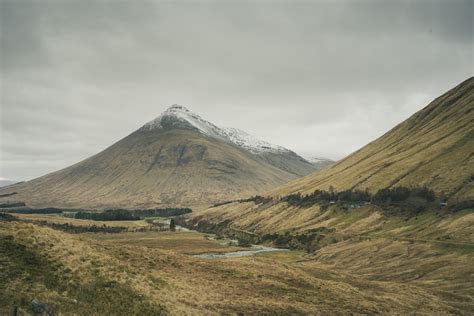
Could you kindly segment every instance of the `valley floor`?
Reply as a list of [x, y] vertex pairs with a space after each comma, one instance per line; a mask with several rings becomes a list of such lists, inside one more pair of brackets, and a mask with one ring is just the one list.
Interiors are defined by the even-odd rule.
[[[97, 233], [73, 234], [42, 225], [20, 221], [0, 221], [0, 306], [0, 314], [7, 314], [13, 305], [20, 306], [23, 312], [28, 311], [30, 302], [34, 297], [50, 305], [58, 315], [116, 315], [132, 314], [149, 315], [164, 314], [183, 315], [235, 313], [254, 314], [369, 314], [378, 313], [405, 314], [409, 313], [432, 314], [472, 314], [474, 310], [474, 244], [471, 239], [462, 242], [416, 238], [368, 235], [345, 239], [325, 246], [310, 255], [300, 250], [270, 253], [248, 257], [225, 259], [203, 259], [190, 256], [195, 253], [233, 251], [241, 248], [233, 246], [225, 246], [221, 241], [209, 240], [205, 234], [184, 232], [135, 232], [111, 234]], [[43, 216], [50, 221], [63, 220], [50, 216]]]

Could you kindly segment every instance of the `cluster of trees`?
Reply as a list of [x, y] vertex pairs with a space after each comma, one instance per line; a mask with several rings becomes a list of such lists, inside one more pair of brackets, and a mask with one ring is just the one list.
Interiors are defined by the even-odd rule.
[[253, 202], [256, 204], [265, 204], [273, 200], [272, 199], [271, 197], [266, 197], [258, 195], [256, 195], [249, 198], [245, 199], [238, 200], [242, 203], [245, 202]]
[[141, 218], [148, 217], [165, 217], [178, 216], [193, 212], [191, 208], [158, 208], [160, 209], [155, 209], [135, 210], [131, 211], [132, 213], [133, 214]]
[[321, 190], [315, 190], [312, 194], [303, 195], [300, 193], [292, 194], [282, 197], [281, 200], [286, 202], [291, 205], [300, 206], [310, 206], [318, 203], [339, 202], [352, 202], [361, 203], [370, 202], [376, 204], [398, 204], [402, 203], [415, 204], [418, 206], [425, 204], [434, 202], [436, 198], [435, 192], [425, 187], [396, 187], [389, 189], [382, 189], [378, 191], [373, 195], [367, 190], [347, 190], [338, 192], [331, 188], [327, 191]]
[[434, 202], [436, 197], [434, 192], [426, 187], [417, 188], [419, 187], [412, 188], [402, 187], [397, 187], [390, 189], [381, 189], [373, 196], [372, 200], [375, 202], [389, 203], [396, 202], [394, 203], [406, 201], [411, 198], [417, 198], [422, 199], [428, 202]]
[[133, 220], [138, 220], [142, 219], [146, 217], [166, 217], [177, 216], [192, 212], [191, 208], [162, 208], [160, 209], [129, 210], [123, 209], [118, 209], [108, 210], [101, 212], [93, 212], [83, 211], [77, 212], [74, 216], [74, 218], [79, 219], [87, 219], [99, 221], [110, 221]]
[[19, 208], [21, 209], [8, 210], [9, 213], [26, 214], [59, 214], [63, 212], [61, 209], [55, 208], [40, 208], [36, 209], [32, 208]]
[[256, 196], [252, 196], [249, 198], [236, 200], [232, 200], [218, 203], [215, 204], [211, 207], [216, 207], [237, 202], [238, 203], [253, 202], [256, 204], [264, 204], [269, 202], [273, 200], [272, 199], [271, 197], [266, 197], [258, 195], [254, 195]]
[[466, 209], [474, 209], [474, 200], [468, 200], [464, 201], [461, 201], [456, 203], [449, 206], [449, 209], [455, 212], [460, 211]]
[[40, 221], [39, 224], [50, 227], [54, 229], [61, 230], [70, 233], [86, 233], [90, 232], [95, 233], [119, 233], [128, 231], [127, 227], [118, 227], [104, 226], [106, 225], [100, 226], [93, 225], [91, 226], [78, 226], [67, 223], [62, 224], [58, 223], [50, 223], [46, 221]]
[[132, 220], [138, 220], [141, 218], [134, 215], [130, 212], [125, 210], [109, 210], [101, 212], [89, 212], [83, 211], [77, 212], [74, 216], [74, 218], [79, 219], [86, 219], [100, 221], [109, 221]]
[[282, 197], [281, 200], [285, 201], [291, 205], [304, 206], [309, 206], [313, 205], [317, 203], [326, 203], [331, 201], [338, 202], [336, 201], [347, 202], [370, 202], [372, 197], [370, 193], [366, 189], [365, 191], [359, 190], [347, 190], [339, 192], [334, 190], [335, 189], [330, 188], [329, 191], [320, 190], [316, 190], [312, 193], [306, 195], [302, 195], [301, 193], [292, 194]]
[[0, 203], [0, 208], [7, 208], [22, 207], [27, 205], [23, 202], [13, 202], [9, 203]]

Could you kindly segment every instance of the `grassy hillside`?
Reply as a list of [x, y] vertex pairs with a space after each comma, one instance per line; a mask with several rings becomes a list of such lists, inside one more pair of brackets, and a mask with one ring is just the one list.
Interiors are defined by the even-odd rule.
[[[276, 246], [303, 249], [309, 253], [301, 262], [305, 271], [311, 271], [311, 275], [336, 281], [343, 275], [348, 279], [355, 277], [378, 282], [370, 286], [384, 288], [393, 282], [430, 289], [429, 300], [434, 301], [441, 299], [448, 313], [460, 313], [470, 314], [474, 312], [474, 278], [472, 261], [474, 253], [474, 203], [463, 203], [474, 199], [474, 79], [471, 78], [435, 100], [425, 108], [378, 139], [330, 167], [290, 183], [272, 192], [270, 196], [247, 201], [237, 201], [198, 211], [186, 216], [186, 225], [205, 231], [211, 231]], [[317, 190], [328, 190], [331, 186], [336, 190], [367, 190], [371, 199], [359, 201], [345, 200], [312, 200], [308, 203], [293, 202], [287, 196], [296, 193], [307, 195]], [[412, 196], [401, 202], [390, 200], [379, 203], [373, 196], [379, 189], [424, 186], [434, 190], [438, 196], [430, 201]], [[384, 295], [384, 302], [396, 300], [420, 313], [433, 313], [419, 310], [427, 304], [414, 297], [400, 299]], [[448, 198], [448, 205], [440, 205], [439, 200], [441, 194]], [[394, 311], [387, 308], [376, 312], [389, 313]], [[358, 289], [364, 291], [366, 285], [360, 283]], [[418, 190], [404, 188], [412, 193]]]
[[[196, 131], [181, 129], [147, 131], [142, 129], [137, 131], [96, 155], [70, 167], [27, 182], [8, 187], [1, 193], [18, 192], [15, 196], [1, 198], [2, 202], [15, 201], [24, 201], [29, 206], [46, 206], [99, 208], [122, 207], [129, 209], [153, 207], [159, 205], [186, 206], [211, 203], [245, 196], [273, 188], [312, 170], [312, 166], [307, 162], [298, 160], [296, 155], [285, 160], [281, 157], [260, 157], [227, 142], [205, 136]], [[280, 163], [284, 167], [277, 167]]]
[[470, 78], [436, 99], [423, 109], [376, 140], [328, 168], [292, 182], [272, 192], [273, 195], [284, 195], [295, 192], [310, 193], [316, 189], [327, 189], [331, 186], [338, 190], [353, 189], [368, 189], [373, 192], [381, 188], [387, 188], [399, 186], [427, 186], [439, 193], [443, 192], [448, 196], [454, 199], [474, 199], [474, 78]]
[[[200, 234], [178, 233], [72, 234], [31, 223], [0, 221], [0, 261], [5, 268], [0, 273], [0, 314], [7, 314], [12, 306], [20, 306], [22, 311], [29, 311], [29, 303], [34, 297], [50, 305], [56, 313], [64, 315], [83, 314], [97, 315], [118, 314], [156, 315], [160, 314], [191, 315], [232, 313], [283, 314], [411, 313], [415, 310], [420, 313], [470, 313], [474, 309], [472, 286], [472, 252], [425, 243], [371, 237], [363, 240], [346, 240], [328, 245], [311, 257], [297, 251], [242, 258], [212, 260], [196, 258], [185, 254], [197, 246], [197, 251], [214, 248]], [[184, 242], [193, 247], [181, 247]], [[423, 258], [422, 266], [417, 258]]]
[[[459, 210], [464, 209], [468, 212], [472, 212], [474, 196], [474, 78], [470, 78], [434, 101], [429, 105], [378, 139], [330, 167], [290, 183], [272, 192], [272, 199], [243, 203], [242, 201], [198, 211], [187, 217], [190, 223], [203, 227], [216, 228], [212, 225], [224, 225], [262, 235], [288, 232], [292, 234], [299, 234], [320, 228], [333, 229], [332, 237], [348, 236], [365, 233], [377, 226], [383, 231], [391, 228], [382, 223], [392, 220], [393, 216], [405, 216], [409, 218], [424, 214], [431, 214], [434, 223], [442, 218], [444, 224], [439, 226], [437, 238], [452, 238], [443, 235], [442, 226], [449, 226], [451, 221], [455, 221]], [[317, 189], [328, 190], [331, 186], [337, 190], [366, 190], [373, 193], [381, 189], [400, 187], [419, 187], [426, 186], [434, 190], [438, 197], [443, 193], [448, 199], [449, 207], [440, 207], [439, 200], [429, 202], [418, 197], [410, 197], [406, 202], [398, 203], [364, 200], [355, 204], [373, 203], [360, 208], [356, 206], [351, 213], [344, 213], [354, 202], [340, 201], [333, 206], [336, 213], [325, 212], [334, 201], [313, 201], [307, 205], [291, 203], [287, 198], [280, 199], [296, 192], [304, 195], [312, 193]], [[336, 225], [357, 219], [359, 232], [355, 229], [347, 234], [345, 226]], [[466, 238], [472, 238], [472, 231], [462, 229]], [[398, 228], [403, 229], [403, 221]], [[452, 208], [457, 205], [464, 207]]]

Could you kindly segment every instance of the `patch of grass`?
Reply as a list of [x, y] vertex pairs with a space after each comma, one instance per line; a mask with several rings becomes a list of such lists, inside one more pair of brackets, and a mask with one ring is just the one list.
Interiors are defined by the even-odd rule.
[[474, 254], [474, 244], [461, 244], [442, 242], [434, 242], [433, 244], [439, 249], [443, 251], [444, 252], [455, 252], [461, 254]]
[[292, 251], [276, 252], [265, 252], [257, 254], [255, 256], [267, 259], [276, 260], [283, 263], [289, 264], [294, 263], [302, 259], [306, 252], [302, 250], [290, 250]]
[[35, 289], [39, 286], [46, 290], [56, 289], [63, 290], [58, 273], [60, 269], [60, 265], [55, 264], [24, 245], [17, 242], [13, 235], [0, 235], [0, 265], [3, 269], [0, 269], [0, 306], [20, 306], [24, 308], [28, 308], [28, 302], [37, 295]]
[[166, 313], [166, 308], [161, 305], [153, 304], [144, 296], [136, 292], [128, 285], [109, 280], [96, 270], [92, 271], [93, 281], [85, 282], [77, 276], [71, 274], [71, 270], [45, 256], [31, 243], [26, 243], [9, 234], [0, 234], [0, 314], [7, 314], [11, 307], [17, 306], [23, 311], [31, 312], [30, 302], [35, 297], [51, 306], [56, 313], [88, 315], [86, 314], [105, 315], [160, 315]]
[[78, 301], [78, 305], [89, 311], [89, 313], [101, 315], [159, 315], [166, 314], [166, 308], [161, 305], [156, 305], [146, 300], [142, 294], [138, 294], [126, 285], [113, 281], [108, 280], [102, 276], [98, 275], [92, 282], [81, 285], [71, 291]]

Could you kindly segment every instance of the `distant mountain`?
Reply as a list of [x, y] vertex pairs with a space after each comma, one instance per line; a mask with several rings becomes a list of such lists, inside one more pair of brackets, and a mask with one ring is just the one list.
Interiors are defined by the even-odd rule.
[[335, 163], [335, 161], [328, 159], [316, 157], [310, 157], [305, 159], [308, 159], [306, 160], [313, 164], [317, 171], [318, 170], [322, 169]]
[[306, 175], [315, 170], [313, 165], [292, 151], [257, 139], [243, 131], [231, 128], [220, 128], [182, 106], [173, 105], [155, 119], [147, 123], [136, 131], [98, 154], [67, 168], [15, 186], [11, 189], [19, 193], [14, 199], [25, 201], [28, 205], [35, 206], [87, 207], [96, 208], [121, 207], [131, 208], [152, 207], [163, 205], [178, 205], [185, 206], [205, 204], [242, 197], [266, 191], [293, 179]]
[[5, 180], [0, 180], [0, 187], [3, 187], [11, 185], [19, 182], [20, 181], [9, 180], [3, 179]]

